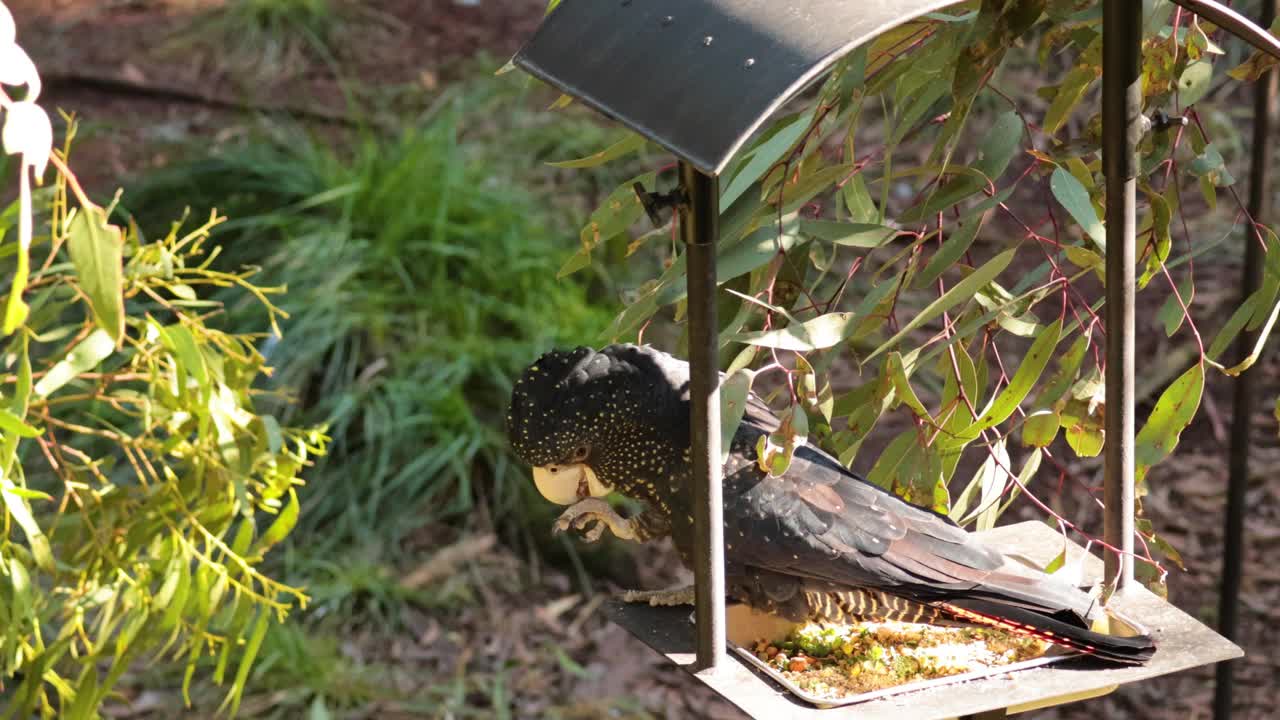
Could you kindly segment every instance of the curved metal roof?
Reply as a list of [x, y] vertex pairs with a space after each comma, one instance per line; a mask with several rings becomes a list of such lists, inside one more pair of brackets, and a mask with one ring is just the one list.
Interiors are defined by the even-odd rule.
[[517, 66], [619, 121], [707, 173], [718, 175], [734, 153], [775, 110], [817, 79], [852, 49], [897, 25], [952, 4], [957, 0], [676, 0], [563, 0], [514, 59]]

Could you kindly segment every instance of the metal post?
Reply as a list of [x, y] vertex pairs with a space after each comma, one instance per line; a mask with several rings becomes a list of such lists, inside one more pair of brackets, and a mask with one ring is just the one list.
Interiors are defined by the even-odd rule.
[[691, 455], [693, 466], [694, 557], [697, 647], [697, 670], [714, 670], [725, 662], [725, 595], [719, 381], [716, 290], [716, 242], [719, 234], [718, 179], [700, 172], [687, 162], [680, 162], [680, 183], [685, 200], [680, 205], [680, 224], [687, 255], [689, 353], [690, 357]]
[[1137, 146], [1143, 134], [1141, 75], [1142, 3], [1131, 0], [1105, 0], [1103, 10], [1103, 162], [1106, 184], [1106, 380], [1105, 508], [1104, 539], [1125, 554], [1107, 553], [1105, 557], [1105, 578], [1120, 591], [1133, 581], [1134, 514], [1135, 510], [1134, 463], [1135, 392], [1134, 387], [1136, 186]]
[[[1256, 372], [1246, 371], [1236, 380], [1234, 390], [1227, 505], [1224, 520], [1224, 544], [1218, 630], [1227, 639], [1236, 640], [1238, 633], [1238, 599], [1241, 585], [1244, 536], [1245, 495], [1249, 477], [1250, 428], [1254, 402]], [[1270, 187], [1269, 168], [1273, 153], [1272, 125], [1277, 111], [1277, 91], [1280, 75], [1273, 69], [1261, 78], [1255, 88], [1249, 212], [1255, 223], [1267, 223], [1270, 213]], [[1258, 234], [1251, 226], [1245, 234], [1245, 256], [1241, 283], [1242, 301], [1254, 293], [1261, 283], [1264, 259]], [[1216, 667], [1214, 714], [1215, 720], [1227, 720], [1232, 715], [1233, 663], [1223, 662]], [[1256, 332], [1244, 329], [1237, 342], [1237, 362], [1249, 354], [1256, 340]], [[1270, 27], [1280, 8], [1280, 0], [1264, 0], [1261, 22], [1262, 27]]]

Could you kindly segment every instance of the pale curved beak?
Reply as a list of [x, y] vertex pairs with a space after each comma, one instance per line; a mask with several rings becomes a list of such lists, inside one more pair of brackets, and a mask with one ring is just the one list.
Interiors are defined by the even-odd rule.
[[584, 464], [568, 464], [533, 468], [534, 482], [541, 495], [548, 500], [559, 505], [572, 505], [587, 497], [603, 497], [611, 492], [612, 488], [600, 481], [592, 469]]

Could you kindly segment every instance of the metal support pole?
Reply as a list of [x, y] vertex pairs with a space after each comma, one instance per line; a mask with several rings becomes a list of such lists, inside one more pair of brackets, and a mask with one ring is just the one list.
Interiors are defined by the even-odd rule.
[[1141, 77], [1142, 3], [1131, 0], [1105, 0], [1103, 10], [1103, 164], [1106, 183], [1106, 384], [1105, 505], [1104, 540], [1125, 554], [1107, 553], [1105, 557], [1105, 579], [1120, 591], [1133, 581], [1135, 489], [1134, 418], [1135, 257], [1137, 146], [1143, 135]]
[[725, 663], [725, 585], [719, 383], [716, 289], [716, 242], [719, 234], [718, 179], [700, 172], [687, 162], [680, 162], [680, 183], [684, 198], [680, 206], [680, 225], [686, 248], [688, 288], [688, 323], [690, 356], [691, 458], [693, 464], [694, 554], [697, 649], [697, 671], [713, 670]]
[[[1227, 505], [1224, 520], [1224, 544], [1218, 630], [1227, 639], [1236, 640], [1238, 636], [1238, 601], [1242, 576], [1246, 490], [1249, 478], [1250, 423], [1254, 405], [1256, 371], [1246, 371], [1235, 382], [1234, 390]], [[1280, 75], [1273, 69], [1261, 78], [1255, 88], [1249, 211], [1255, 223], [1266, 223], [1270, 218], [1270, 165], [1273, 155], [1272, 127], [1277, 111], [1277, 90], [1280, 85]], [[1260, 235], [1250, 227], [1245, 234], [1245, 252], [1241, 283], [1242, 301], [1254, 293], [1261, 283], [1264, 260]], [[1227, 720], [1232, 715], [1233, 663], [1223, 662], [1216, 667], [1214, 714], [1215, 720]], [[1256, 340], [1256, 332], [1244, 329], [1237, 342], [1237, 362], [1248, 356]], [[1262, 27], [1270, 27], [1280, 8], [1280, 0], [1264, 0], [1261, 22]]]

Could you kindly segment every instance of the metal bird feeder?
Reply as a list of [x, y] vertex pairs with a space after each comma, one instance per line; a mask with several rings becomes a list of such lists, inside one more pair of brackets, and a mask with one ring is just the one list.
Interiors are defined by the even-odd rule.
[[[1142, 1], [1104, 0], [1103, 124], [1108, 240], [1106, 273], [1107, 393], [1105, 487], [1105, 540], [1128, 554], [1106, 556], [1105, 579], [1119, 588], [1110, 604], [1147, 625], [1159, 648], [1145, 666], [1087, 670], [1047, 666], [1018, 673], [1018, 681], [997, 677], [874, 700], [843, 710], [821, 710], [800, 703], [726, 652], [715, 265], [719, 215], [718, 177], [738, 149], [785, 103], [812, 84], [851, 51], [889, 29], [955, 3], [948, 0], [563, 0], [514, 59], [517, 66], [671, 151], [680, 160], [679, 187], [674, 197], [687, 254], [696, 545], [694, 558], [696, 622], [691, 629], [684, 609], [614, 604], [610, 611], [614, 620], [754, 717], [899, 717], [907, 707], [915, 718], [992, 717], [1104, 694], [1122, 684], [1241, 656], [1240, 648], [1133, 582], [1134, 490], [1134, 318], [1137, 145], [1145, 130], [1140, 86]], [[1024, 523], [990, 531], [984, 540], [1044, 563], [1059, 551], [1062, 536], [1040, 523]], [[1279, 58], [1280, 41], [1225, 5], [1207, 0], [1173, 0]], [[1085, 574], [1103, 576], [1102, 561], [1083, 556]], [[1085, 556], [1084, 548], [1069, 542], [1069, 555]]]

